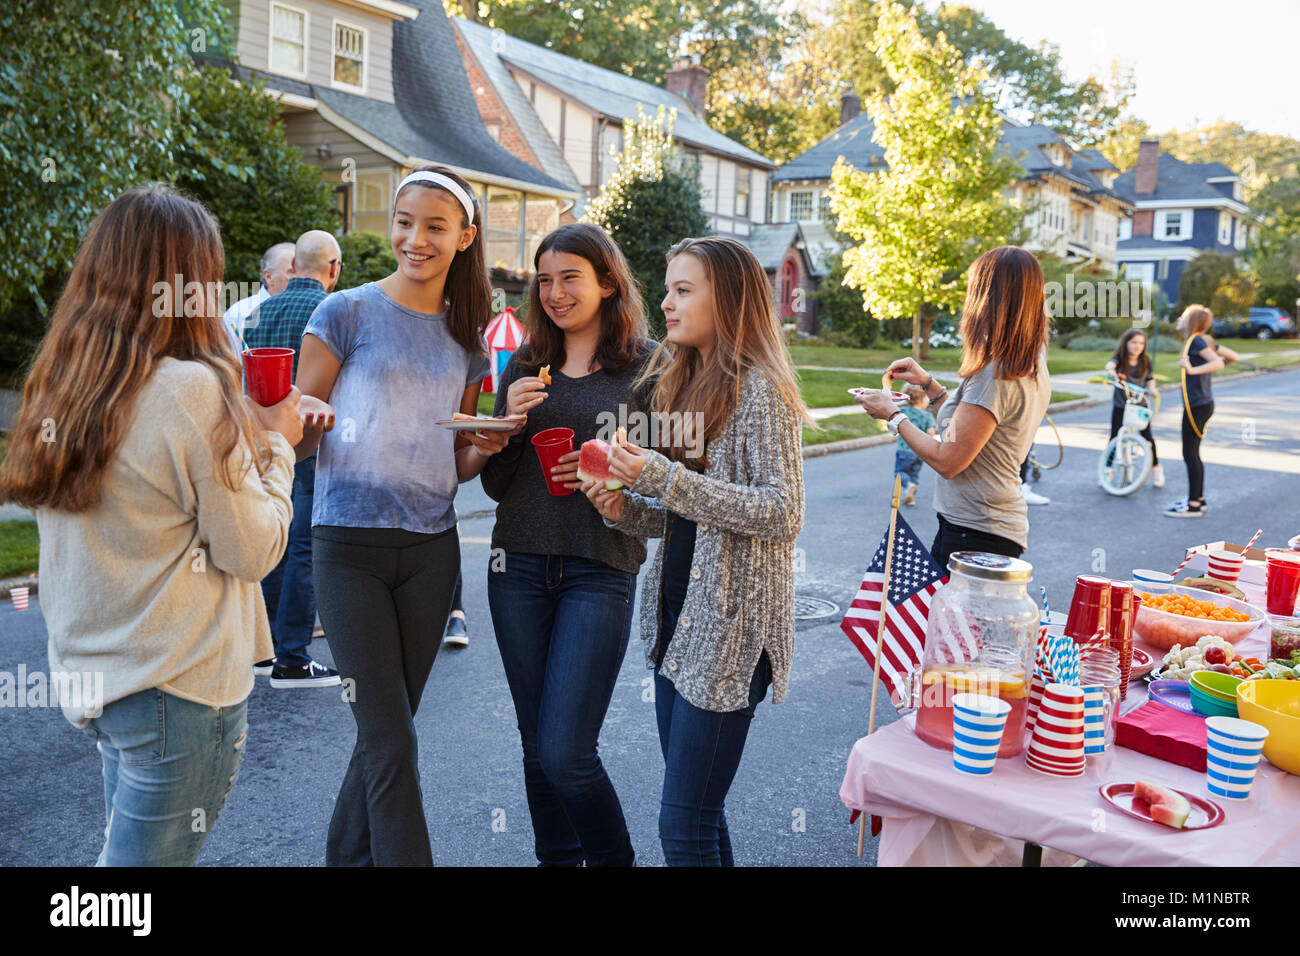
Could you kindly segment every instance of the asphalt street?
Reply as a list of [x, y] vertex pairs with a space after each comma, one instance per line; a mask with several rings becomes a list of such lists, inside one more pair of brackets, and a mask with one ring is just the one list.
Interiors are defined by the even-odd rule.
[[[1206, 439], [1208, 516], [1179, 522], [1160, 516], [1164, 507], [1186, 493], [1175, 393], [1155, 420], [1155, 435], [1170, 481], [1162, 492], [1148, 486], [1126, 499], [1111, 498], [1096, 485], [1096, 460], [1108, 435], [1109, 405], [1065, 413], [1056, 421], [1065, 444], [1063, 464], [1045, 473], [1037, 488], [1053, 501], [1031, 510], [1030, 559], [1054, 606], [1065, 607], [1075, 575], [1089, 570], [1123, 578], [1135, 567], [1174, 569], [1187, 546], [1225, 538], [1242, 543], [1262, 527], [1261, 545], [1281, 544], [1300, 531], [1300, 424], [1295, 413], [1300, 393], [1300, 371], [1214, 383], [1218, 407]], [[493, 505], [475, 481], [458, 497], [470, 644], [439, 654], [417, 718], [424, 800], [436, 864], [515, 866], [535, 863], [514, 714], [488, 617], [485, 590]], [[859, 865], [875, 861], [871, 843], [864, 862], [855, 857], [856, 832], [837, 796], [849, 748], [866, 730], [871, 675], [840, 629], [839, 614], [799, 623], [788, 701], [760, 704], [726, 811], [740, 865]], [[206, 865], [321, 865], [331, 808], [354, 740], [354, 725], [337, 688], [278, 692], [260, 677], [249, 704], [250, 742], [233, 795], [199, 858]], [[92, 744], [53, 708], [0, 708], [0, 865], [81, 865], [93, 862], [101, 845], [104, 814], [99, 758]], [[885, 445], [806, 461], [807, 507], [796, 593], [846, 607], [887, 524], [894, 449]], [[662, 865], [656, 822], [662, 769], [642, 648], [635, 630], [600, 742], [602, 758], [618, 790], [641, 865]], [[0, 671], [46, 670], [46, 636], [37, 600], [27, 612], [0, 606]], [[932, 508], [933, 472], [924, 470], [917, 505], [903, 514], [927, 546], [938, 527]], [[1038, 457], [1049, 465], [1058, 459], [1054, 435], [1046, 428], [1039, 432]], [[327, 641], [316, 641], [313, 654], [330, 662]]]

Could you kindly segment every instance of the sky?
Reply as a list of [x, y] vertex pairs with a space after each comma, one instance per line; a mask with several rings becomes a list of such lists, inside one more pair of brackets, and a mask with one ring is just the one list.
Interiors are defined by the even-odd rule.
[[1059, 46], [1066, 75], [1075, 81], [1092, 74], [1107, 80], [1112, 59], [1135, 69], [1136, 92], [1128, 108], [1158, 133], [1171, 129], [1186, 129], [1224, 117], [1260, 131], [1300, 138], [1300, 59], [1295, 50], [1300, 31], [1300, 0], [1087, 0], [1077, 3], [1055, 0], [963, 0], [988, 15], [1007, 34], [1032, 46], [1045, 39]]

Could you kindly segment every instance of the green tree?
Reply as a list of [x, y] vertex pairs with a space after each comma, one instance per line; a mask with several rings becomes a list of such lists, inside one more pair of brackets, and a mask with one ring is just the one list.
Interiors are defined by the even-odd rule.
[[0, 155], [5, 173], [0, 178], [0, 312], [25, 298], [43, 313], [48, 280], [69, 269], [83, 231], [98, 212], [121, 192], [141, 182], [165, 177], [175, 169], [174, 156], [194, 118], [185, 79], [192, 68], [192, 53], [222, 30], [223, 5], [217, 0], [188, 0], [185, 17], [208, 33], [191, 34], [175, 0], [142, 0], [126, 4], [113, 0], [85, 0], [74, 7], [35, 0], [10, 0], [0, 8], [0, 79]]
[[280, 103], [264, 93], [265, 81], [236, 84], [226, 71], [208, 66], [190, 73], [185, 80], [193, 120], [185, 127], [176, 157], [175, 183], [208, 206], [221, 225], [228, 281], [257, 282], [260, 272], [259, 261], [265, 250], [277, 242], [292, 241], [311, 228], [333, 231], [340, 226], [329, 185], [323, 182], [319, 169], [303, 161], [301, 151], [286, 140], [280, 121]]
[[1258, 286], [1258, 304], [1282, 307], [1294, 316], [1300, 315], [1300, 177], [1290, 176], [1267, 184], [1255, 194], [1253, 206], [1264, 219], [1249, 251], [1251, 267]]
[[[1121, 114], [1134, 90], [1132, 75], [1113, 64], [1108, 79], [1090, 76], [1077, 83], [1065, 76], [1058, 47], [1045, 41], [1033, 47], [1010, 37], [988, 16], [962, 3], [945, 3], [931, 11], [909, 0], [897, 0], [916, 13], [919, 30], [932, 41], [942, 35], [969, 65], [983, 68], [986, 74], [980, 88], [995, 105], [1024, 122], [1046, 124], [1080, 145], [1095, 145], [1120, 122]], [[886, 0], [836, 0], [825, 38], [848, 84], [864, 97], [874, 92], [893, 92], [893, 83], [873, 39]]]
[[674, 157], [673, 130], [676, 114], [661, 107], [653, 117], [638, 110], [637, 118], [625, 118], [623, 150], [616, 169], [597, 197], [588, 204], [584, 219], [605, 229], [619, 244], [645, 295], [647, 316], [654, 336], [661, 339], [665, 333], [664, 318], [659, 305], [666, 266], [665, 255], [670, 247], [683, 238], [709, 234], [709, 221], [703, 210], [697, 171], [693, 166], [681, 164]]
[[820, 329], [828, 333], [835, 344], [853, 348], [868, 348], [876, 341], [880, 324], [866, 309], [861, 291], [845, 283], [846, 268], [841, 257], [831, 263], [829, 273], [823, 278], [814, 295], [817, 305], [817, 316]]
[[1205, 305], [1219, 318], [1244, 317], [1254, 303], [1256, 291], [1252, 278], [1240, 269], [1234, 256], [1227, 253], [1202, 252], [1189, 262], [1183, 271], [1179, 283], [1179, 301], [1174, 308], [1179, 313], [1193, 303]]
[[996, 153], [1001, 120], [982, 90], [987, 74], [965, 63], [961, 53], [941, 38], [931, 41], [921, 33], [915, 14], [897, 3], [881, 8], [873, 48], [895, 89], [890, 97], [876, 92], [864, 104], [875, 125], [875, 141], [884, 148], [886, 167], [880, 171], [859, 171], [840, 159], [833, 170], [830, 203], [840, 229], [859, 243], [845, 251], [846, 282], [862, 291], [865, 307], [877, 316], [913, 316], [913, 354], [927, 359], [929, 328], [936, 310], [959, 311], [965, 297], [965, 271], [977, 255], [1014, 237], [1024, 215], [1002, 193], [1021, 173], [1016, 163]]

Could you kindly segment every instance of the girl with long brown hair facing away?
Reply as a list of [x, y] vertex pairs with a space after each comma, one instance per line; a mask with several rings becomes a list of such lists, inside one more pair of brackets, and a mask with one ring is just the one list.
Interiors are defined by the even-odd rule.
[[[647, 555], [644, 542], [610, 529], [577, 489], [578, 450], [583, 442], [600, 436], [612, 441], [617, 422], [634, 422], [641, 413], [631, 390], [656, 345], [647, 340], [642, 299], [623, 255], [612, 239], [594, 224], [564, 224], [544, 238], [536, 251], [527, 313], [528, 341], [511, 358], [501, 378], [495, 412], [528, 416], [525, 429], [487, 463], [481, 476], [484, 489], [498, 503], [488, 578], [488, 596], [494, 627], [516, 711], [523, 749], [525, 783], [534, 832], [536, 857], [543, 866], [632, 866], [634, 854], [621, 805], [597, 752], [597, 740], [629, 642], [637, 574]], [[562, 456], [549, 477], [569, 493], [550, 494], [532, 438], [555, 427], [572, 429], [574, 451]]]
[[340, 426], [329, 433], [308, 427], [298, 454], [319, 450], [312, 520], [313, 574], [321, 620], [357, 724], [357, 740], [335, 804], [326, 842], [326, 865], [432, 865], [432, 855], [419, 781], [417, 736], [413, 720], [440, 643], [461, 562], [453, 501], [459, 483], [472, 479], [506, 442], [505, 433], [449, 431], [435, 423], [459, 413], [475, 415], [480, 386], [489, 369], [483, 332], [490, 315], [491, 292], [484, 259], [481, 209], [467, 181], [445, 167], [425, 167], [404, 178], [396, 191], [389, 237], [398, 270], [382, 280], [332, 294], [318, 304], [303, 334], [297, 382], [303, 393], [332, 403]]
[[663, 537], [642, 593], [641, 632], [655, 676], [655, 708], [665, 769], [658, 829], [665, 858], [670, 866], [732, 866], [734, 859], [724, 808], [756, 707], [772, 683], [774, 704], [784, 699], [793, 655], [794, 545], [804, 517], [801, 426], [809, 421], [771, 300], [771, 290], [761, 265], [748, 248], [730, 237], [683, 239], [669, 253], [663, 309], [668, 333], [643, 376], [652, 413], [668, 424], [655, 449], [626, 444], [613, 450], [609, 470], [627, 488], [611, 491], [592, 481], [582, 488], [611, 526], [640, 537]]
[[921, 386], [938, 406], [937, 421], [942, 441], [925, 434], [896, 409], [887, 394], [873, 390], [859, 394], [866, 412], [888, 422], [888, 428], [939, 474], [934, 498], [940, 526], [932, 547], [932, 557], [944, 569], [953, 551], [971, 550], [1019, 557], [1027, 547], [1028, 530], [1027, 505], [1020, 491], [1020, 466], [1027, 456], [1050, 399], [1050, 383], [1046, 360], [1050, 321], [1045, 305], [1043, 273], [1036, 257], [1021, 247], [1001, 246], [982, 255], [969, 267], [967, 295], [959, 328], [962, 343], [961, 382], [951, 397], [913, 358], [893, 362], [885, 377]]
[[253, 662], [271, 656], [272, 644], [260, 583], [285, 551], [291, 515], [294, 445], [302, 436], [301, 414], [327, 414], [324, 405], [300, 401], [296, 388], [278, 404], [264, 409], [241, 396], [241, 367], [221, 323], [219, 303], [225, 258], [216, 222], [203, 206], [160, 184], [131, 189], [108, 206], [90, 226], [25, 381], [22, 404], [0, 472], [0, 499], [36, 509], [40, 538], [40, 600], [48, 631], [50, 674], [72, 675], [80, 692], [60, 701], [66, 718], [96, 740], [102, 757], [107, 824], [99, 866], [192, 865], [226, 802], [242, 759]]
[[1234, 350], [1218, 344], [1209, 333], [1213, 320], [1212, 312], [1202, 305], [1194, 304], [1187, 307], [1177, 321], [1177, 328], [1185, 337], [1183, 352], [1179, 362], [1183, 377], [1182, 398], [1183, 405], [1181, 429], [1183, 458], [1188, 472], [1188, 497], [1174, 504], [1162, 513], [1168, 518], [1202, 518], [1207, 511], [1204, 495], [1204, 467], [1200, 454], [1200, 443], [1214, 408], [1211, 386], [1211, 374], [1240, 358]]

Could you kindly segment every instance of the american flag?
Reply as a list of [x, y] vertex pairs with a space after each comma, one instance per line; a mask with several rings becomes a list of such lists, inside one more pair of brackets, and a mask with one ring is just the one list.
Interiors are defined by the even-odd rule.
[[[895, 703], [900, 701], [907, 677], [920, 665], [924, 652], [927, 619], [932, 598], [947, 578], [900, 514], [897, 518], [889, 594], [890, 609], [886, 619], [880, 677]], [[859, 591], [845, 615], [840, 627], [874, 670], [888, 534], [882, 540], [864, 577]]]

